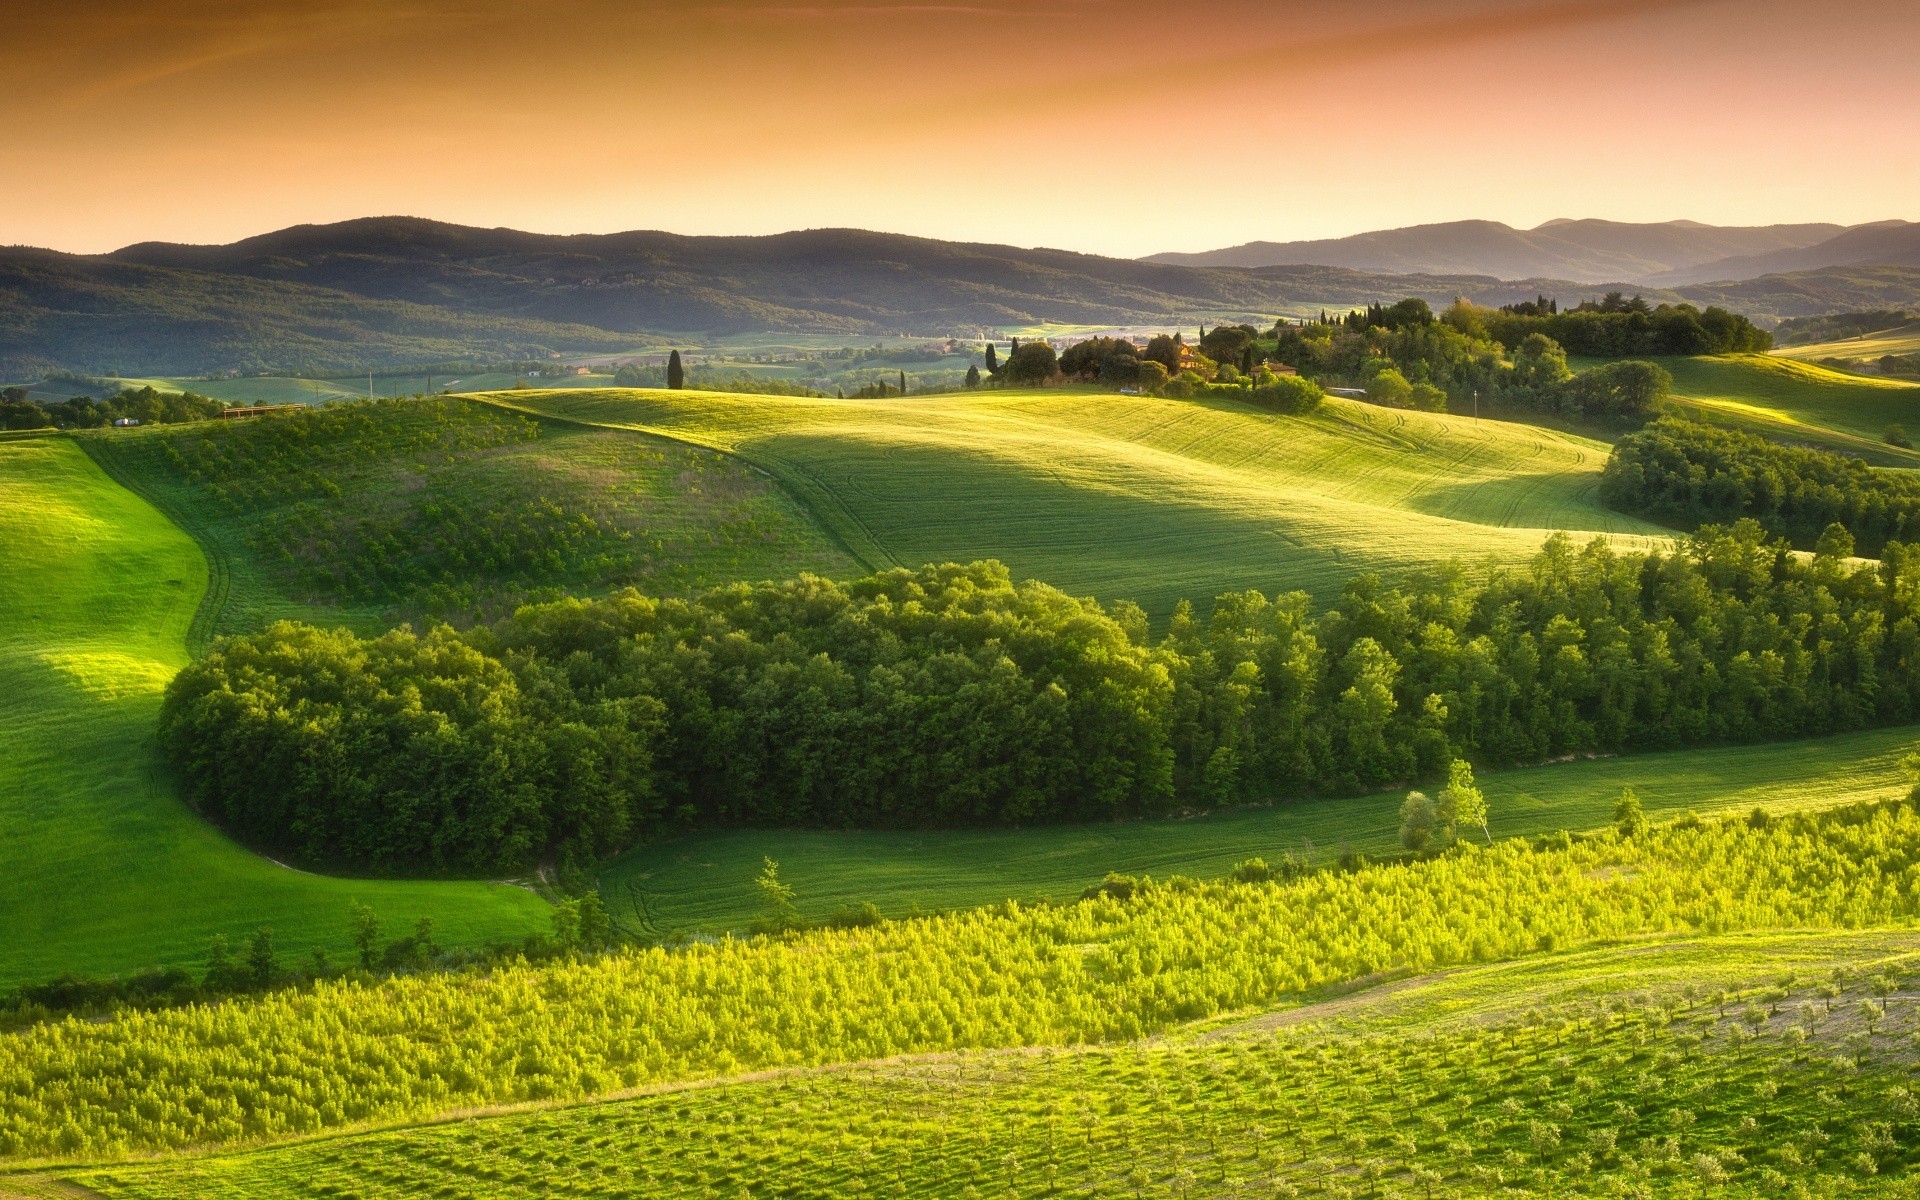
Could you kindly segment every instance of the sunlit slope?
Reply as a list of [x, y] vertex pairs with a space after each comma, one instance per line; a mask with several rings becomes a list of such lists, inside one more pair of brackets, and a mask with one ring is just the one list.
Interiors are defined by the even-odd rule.
[[325, 945], [340, 962], [348, 947], [346, 907], [353, 897], [373, 906], [398, 937], [419, 917], [432, 916], [446, 943], [518, 936], [545, 925], [544, 904], [525, 889], [503, 885], [373, 883], [326, 879], [281, 868], [230, 843], [178, 802], [159, 769], [151, 736], [162, 689], [187, 658], [184, 640], [209, 574], [196, 544], [152, 508], [108, 479], [69, 438], [0, 442], [0, 912], [7, 916], [0, 985], [42, 979], [67, 971], [118, 972], [158, 963], [198, 965], [213, 934], [237, 940], [266, 924], [288, 955]]
[[1920, 385], [1896, 380], [1861, 377], [1798, 361], [1763, 354], [1660, 360], [1674, 376], [1676, 397], [1716, 420], [1730, 421], [1772, 438], [1815, 442], [1869, 456], [1888, 465], [1920, 466], [1920, 456], [1886, 445], [1883, 437], [1890, 423], [1920, 431]]
[[1861, 359], [1876, 359], [1888, 355], [1904, 356], [1920, 353], [1920, 321], [1851, 338], [1781, 348], [1775, 351], [1778, 356], [1812, 362], [1824, 358]]
[[[959, 831], [720, 830], [640, 847], [608, 863], [602, 873], [603, 891], [622, 918], [668, 933], [746, 930], [762, 913], [764, 901], [753, 881], [766, 857], [776, 859], [803, 915], [822, 920], [845, 908], [871, 902], [887, 915], [987, 905], [1007, 899], [1071, 898], [1112, 871], [1134, 875], [1216, 877], [1250, 856], [1276, 861], [1288, 854], [1324, 863], [1349, 850], [1374, 855], [1398, 852], [1400, 791], [1364, 796], [1298, 801], [1183, 819]], [[1912, 786], [1900, 762], [1920, 738], [1920, 729], [1898, 728], [1802, 742], [1590, 759], [1482, 774], [1480, 782], [1490, 802], [1494, 836], [1528, 836], [1605, 826], [1622, 788], [1633, 787], [1654, 819], [1762, 808], [1774, 813], [1899, 798]]]
[[[928, 1055], [668, 1089], [627, 1099], [323, 1139], [288, 1147], [67, 1173], [94, 1193], [131, 1200], [256, 1200], [441, 1196], [501, 1200], [569, 1195], [617, 1197], [1069, 1196], [1450, 1198], [1645, 1195], [1725, 1198], [1915, 1196], [1907, 1125], [1916, 939], [1910, 930], [1672, 938], [1469, 967], [1236, 1021], [1203, 1023], [1144, 1042], [1050, 1050]], [[1858, 1014], [1883, 978], [1899, 990], [1873, 1034], [1862, 1034]], [[22, 1194], [57, 1196], [55, 1175], [22, 1179]]]
[[1182, 597], [1202, 602], [1231, 589], [1308, 590], [1328, 599], [1357, 571], [1389, 571], [1447, 560], [1519, 559], [1536, 551], [1552, 529], [1619, 534], [1637, 546], [1659, 530], [1601, 508], [1595, 490], [1606, 447], [1586, 439], [1518, 424], [1392, 411], [1335, 399], [1311, 417], [1277, 417], [1245, 406], [1068, 391], [1012, 392], [864, 401], [653, 391], [494, 393], [496, 403], [578, 421], [653, 431], [732, 451], [778, 477], [848, 549], [871, 566], [996, 557], [1016, 571], [1079, 593], [1136, 600], [1161, 617]]

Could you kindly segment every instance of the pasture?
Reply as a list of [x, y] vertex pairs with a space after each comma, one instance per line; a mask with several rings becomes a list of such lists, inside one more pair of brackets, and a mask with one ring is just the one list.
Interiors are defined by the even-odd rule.
[[1811, 362], [1826, 358], [1855, 359], [1877, 359], [1886, 355], [1905, 356], [1920, 353], [1920, 321], [1850, 338], [1787, 347], [1774, 351], [1778, 356]]
[[525, 888], [502, 884], [376, 881], [323, 878], [280, 867], [233, 844], [178, 801], [154, 753], [153, 728], [163, 687], [187, 658], [186, 636], [209, 579], [206, 561], [194, 543], [155, 509], [110, 480], [69, 437], [0, 441], [0, 791], [0, 911], [8, 915], [7, 951], [0, 955], [0, 986], [43, 980], [65, 972], [118, 973], [156, 964], [198, 964], [216, 933], [235, 942], [268, 925], [288, 960], [323, 948], [343, 962], [350, 946], [346, 910], [355, 898], [375, 908], [394, 935], [430, 916], [444, 944], [522, 937], [547, 925], [546, 904]]
[[[625, 925], [668, 934], [745, 930], [763, 911], [755, 879], [765, 858], [775, 859], [803, 915], [818, 920], [868, 902], [888, 916], [968, 908], [1008, 899], [1072, 898], [1110, 871], [1133, 875], [1215, 877], [1250, 856], [1277, 862], [1288, 853], [1324, 865], [1348, 851], [1376, 855], [1398, 852], [1400, 791], [1358, 797], [1292, 800], [1267, 807], [1213, 812], [1184, 819], [1010, 829], [885, 831], [857, 830], [715, 831], [641, 847], [613, 860], [601, 870], [603, 893]], [[1529, 836], [1604, 826], [1622, 787], [1632, 786], [1655, 819], [1698, 813], [1797, 810], [1896, 798], [1912, 786], [1899, 760], [1915, 747], [1920, 729], [1879, 730], [1807, 742], [1600, 758], [1481, 774], [1479, 781], [1491, 804], [1494, 836]]]
[[1666, 532], [1601, 507], [1596, 488], [1607, 447], [1585, 438], [1525, 425], [1391, 410], [1335, 399], [1310, 417], [1278, 417], [1238, 403], [1184, 401], [1059, 389], [847, 401], [666, 391], [517, 391], [480, 397], [503, 408], [596, 426], [645, 431], [727, 451], [775, 476], [864, 568], [998, 558], [1019, 576], [1043, 579], [1076, 594], [1137, 601], [1160, 621], [1184, 598], [1201, 605], [1229, 590], [1304, 591], [1330, 601], [1354, 573], [1428, 567], [1441, 560], [1516, 562], [1534, 553], [1553, 530], [1608, 535], [1633, 548], [1666, 539]]

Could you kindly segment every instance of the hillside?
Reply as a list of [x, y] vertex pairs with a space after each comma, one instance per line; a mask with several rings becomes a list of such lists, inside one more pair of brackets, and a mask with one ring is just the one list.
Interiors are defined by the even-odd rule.
[[109, 480], [69, 438], [45, 437], [0, 443], [0, 725], [0, 911], [8, 914], [7, 952], [0, 956], [0, 986], [47, 979], [64, 972], [122, 972], [160, 963], [199, 962], [216, 933], [236, 944], [262, 925], [272, 926], [284, 954], [303, 956], [318, 946], [343, 961], [349, 950], [347, 909], [354, 898], [374, 907], [396, 930], [430, 916], [448, 946], [518, 936], [544, 926], [546, 905], [527, 889], [476, 883], [409, 883], [328, 879], [288, 870], [240, 849], [179, 802], [160, 768], [152, 736], [162, 688], [187, 658], [185, 639], [209, 575], [195, 543], [151, 507]]
[[597, 592], [634, 584], [654, 594], [677, 594], [722, 582], [787, 576], [805, 570], [840, 576], [852, 568], [786, 495], [734, 460], [695, 447], [626, 432], [537, 420], [462, 399], [359, 402], [258, 420], [116, 431], [80, 443], [119, 479], [163, 509], [201, 542], [215, 565], [213, 597], [195, 627], [195, 640], [258, 629], [274, 619], [292, 618], [373, 629], [400, 619], [495, 616], [532, 595]]
[[1076, 593], [1135, 600], [1163, 620], [1181, 598], [1201, 603], [1229, 589], [1306, 590], [1330, 598], [1356, 570], [1400, 570], [1450, 558], [1516, 560], [1531, 554], [1554, 528], [1622, 535], [1632, 545], [1661, 532], [1602, 509], [1594, 492], [1606, 449], [1597, 442], [1523, 425], [1387, 410], [1336, 398], [1307, 418], [1277, 417], [1238, 403], [1205, 403], [1065, 390], [846, 401], [686, 392], [570, 391], [493, 393], [488, 401], [558, 419], [658, 433], [728, 450], [779, 478], [865, 567], [991, 558]]
[[1687, 266], [1646, 277], [1648, 282], [1666, 287], [1721, 280], [1744, 280], [1769, 275], [1861, 265], [1920, 267], [1920, 222], [1886, 221], [1849, 228], [1812, 244], [1784, 247], [1766, 252], [1740, 254]]
[[1920, 457], [1887, 445], [1883, 436], [1890, 423], [1920, 427], [1920, 384], [1852, 375], [1792, 359], [1767, 355], [1736, 355], [1721, 358], [1662, 359], [1675, 378], [1674, 393], [1682, 404], [1777, 439], [1800, 440], [1862, 455], [1883, 465], [1920, 466]]
[[[1208, 252], [1156, 254], [1144, 261], [1203, 267], [1257, 267], [1310, 264], [1395, 273], [1491, 275], [1506, 279], [1542, 277], [1594, 284], [1623, 280], [1653, 281], [1653, 277], [1714, 260], [1802, 249], [1841, 233], [1843, 227], [1829, 224], [1721, 227], [1686, 221], [1638, 224], [1598, 220], [1558, 220], [1524, 231], [1499, 222], [1474, 220], [1369, 232], [1342, 238], [1286, 242], [1256, 242]], [[1702, 278], [1743, 278], [1747, 276], [1710, 275]]]

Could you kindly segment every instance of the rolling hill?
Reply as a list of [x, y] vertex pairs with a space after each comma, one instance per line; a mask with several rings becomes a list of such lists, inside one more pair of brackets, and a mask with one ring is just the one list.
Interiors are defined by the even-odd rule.
[[1639, 546], [1662, 531], [1604, 510], [1595, 491], [1606, 448], [1598, 442], [1518, 424], [1387, 410], [1336, 398], [1307, 418], [1276, 417], [1236, 402], [1201, 403], [1078, 391], [1002, 392], [865, 401], [675, 392], [567, 390], [493, 393], [489, 402], [548, 417], [656, 433], [726, 450], [777, 477], [862, 565], [870, 568], [990, 558], [1079, 594], [1136, 600], [1162, 620], [1182, 598], [1201, 603], [1228, 589], [1304, 590], [1329, 599], [1358, 571], [1407, 569], [1445, 559], [1515, 561], [1534, 552], [1552, 529], [1605, 533]]
[[1888, 221], [1852, 227], [1814, 244], [1737, 255], [1683, 267], [1645, 277], [1648, 283], [1667, 287], [1712, 281], [1743, 280], [1763, 276], [1859, 265], [1920, 266], [1920, 222]]
[[[1343, 238], [1288, 242], [1255, 242], [1208, 252], [1156, 254], [1144, 261], [1203, 267], [1264, 267], [1305, 264], [1394, 273], [1492, 275], [1506, 279], [1547, 278], [1597, 285], [1622, 280], [1653, 281], [1655, 276], [1707, 262], [1803, 249], [1841, 233], [1844, 227], [1828, 224], [1721, 227], [1685, 221], [1648, 224], [1562, 219], [1524, 231], [1495, 221], [1471, 220], [1364, 233]], [[1748, 276], [1709, 275], [1702, 278], [1744, 278]]]
[[64, 972], [108, 973], [201, 960], [211, 937], [222, 934], [235, 944], [261, 926], [272, 926], [283, 954], [303, 956], [320, 947], [344, 962], [350, 950], [346, 911], [355, 898], [373, 907], [395, 930], [431, 916], [445, 945], [520, 937], [546, 925], [546, 904], [527, 889], [502, 884], [401, 882], [324, 878], [281, 867], [232, 843], [178, 800], [159, 764], [152, 734], [163, 687], [187, 658], [186, 637], [209, 576], [200, 549], [159, 512], [113, 482], [67, 437], [0, 441], [0, 725], [0, 909], [8, 915], [7, 951], [0, 958], [0, 986], [46, 980]]

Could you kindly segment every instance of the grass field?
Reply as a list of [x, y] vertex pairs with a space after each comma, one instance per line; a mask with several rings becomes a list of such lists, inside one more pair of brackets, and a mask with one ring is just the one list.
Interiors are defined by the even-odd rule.
[[1905, 356], [1920, 353], [1920, 321], [1899, 327], [1850, 338], [1781, 348], [1775, 352], [1778, 356], [1808, 361], [1826, 358], [1857, 359], [1876, 359], [1888, 355]]
[[492, 884], [367, 882], [320, 878], [279, 867], [233, 845], [176, 800], [157, 769], [152, 729], [162, 688], [187, 657], [184, 641], [209, 575], [195, 543], [151, 507], [115, 484], [67, 437], [0, 442], [0, 911], [8, 917], [0, 985], [39, 980], [64, 972], [115, 973], [158, 963], [197, 965], [215, 933], [237, 940], [262, 925], [272, 926], [285, 953], [302, 954], [315, 945], [346, 953], [348, 902], [356, 897], [383, 913], [396, 936], [420, 916], [432, 916], [448, 944], [517, 936], [546, 926], [545, 904], [523, 888]]
[[1516, 561], [1533, 554], [1552, 529], [1625, 535], [1623, 544], [1641, 547], [1664, 531], [1602, 508], [1595, 493], [1607, 447], [1598, 442], [1524, 425], [1381, 409], [1337, 399], [1309, 418], [1277, 417], [1243, 406], [1057, 390], [847, 401], [660, 391], [499, 392], [484, 398], [503, 406], [597, 425], [651, 431], [730, 451], [777, 476], [866, 567], [998, 557], [1019, 575], [1040, 578], [1076, 593], [1136, 600], [1162, 620], [1183, 597], [1202, 605], [1229, 589], [1308, 590], [1328, 600], [1357, 572], [1425, 566], [1444, 559]]
[[1775, 439], [1804, 442], [1857, 454], [1881, 466], [1920, 467], [1920, 454], [1886, 445], [1883, 434], [1890, 423], [1920, 430], [1920, 384], [1852, 375], [1781, 357], [1761, 355], [1738, 355], [1715, 358], [1661, 359], [1674, 376], [1678, 401], [1719, 423], [1736, 425]]
[[[943, 1054], [667, 1088], [631, 1099], [445, 1122], [259, 1151], [70, 1173], [90, 1190], [132, 1200], [256, 1200], [438, 1196], [493, 1200], [572, 1195], [608, 1197], [1216, 1197], [1673, 1197], [1914, 1196], [1909, 1084], [1918, 936], [1905, 931], [1665, 939], [1484, 966], [1338, 996], [1268, 1015], [1204, 1022], [1148, 1042], [1057, 1050]], [[1869, 977], [1888, 980], [1883, 1021], [1864, 1021]], [[54, 1176], [16, 1177], [18, 1194], [56, 1196]], [[1838, 977], [1837, 997], [1818, 989]]]
[[165, 511], [200, 541], [214, 564], [215, 598], [194, 631], [196, 645], [213, 635], [258, 629], [272, 619], [291, 618], [375, 628], [403, 618], [486, 614], [534, 593], [603, 591], [630, 583], [657, 594], [676, 594], [721, 582], [789, 576], [806, 569], [838, 576], [852, 569], [787, 497], [746, 466], [710, 451], [629, 432], [526, 419], [461, 398], [380, 403], [251, 421], [104, 432], [81, 441], [117, 478]]
[[[975, 907], [1010, 898], [1072, 898], [1108, 873], [1213, 878], [1253, 855], [1275, 862], [1288, 853], [1326, 863], [1349, 849], [1368, 854], [1397, 851], [1399, 792], [1352, 798], [1312, 800], [1172, 820], [977, 831], [720, 831], [644, 847], [610, 862], [602, 873], [603, 893], [624, 921], [668, 933], [744, 930], [762, 911], [754, 880], [765, 857], [777, 860], [803, 914], [815, 920], [868, 901], [888, 915]], [[1654, 815], [1813, 808], [1899, 797], [1911, 786], [1899, 762], [1920, 738], [1920, 729], [1891, 729], [1806, 742], [1595, 759], [1482, 774], [1496, 837], [1592, 829], [1608, 822], [1621, 788], [1631, 786]]]

